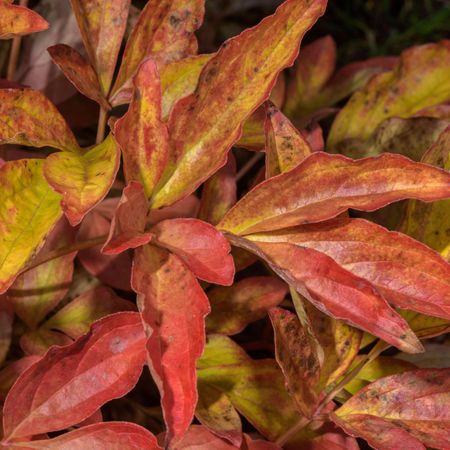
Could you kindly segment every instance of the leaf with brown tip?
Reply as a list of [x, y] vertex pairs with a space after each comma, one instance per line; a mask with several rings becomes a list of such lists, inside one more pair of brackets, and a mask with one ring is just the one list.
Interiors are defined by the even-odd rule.
[[53, 61], [60, 69], [66, 77], [76, 88], [80, 92], [87, 97], [95, 101], [107, 111], [111, 108], [108, 102], [102, 93], [99, 81], [96, 73], [94, 69], [76, 50], [65, 44], [57, 44], [47, 49]]
[[46, 30], [49, 25], [47, 21], [43, 19], [40, 15], [25, 7], [14, 5], [8, 0], [0, 0], [0, 39], [9, 39], [15, 36], [19, 36]]
[[258, 25], [225, 42], [220, 49], [204, 67], [196, 90], [193, 94], [177, 103], [171, 115], [169, 123], [171, 154], [168, 167], [163, 176], [163, 181], [153, 200], [153, 207], [157, 208], [166, 205], [171, 204], [193, 192], [199, 185], [225, 164], [227, 154], [230, 148], [239, 138], [243, 123], [262, 102], [267, 99], [280, 71], [292, 64], [298, 52], [300, 41], [304, 34], [324, 12], [326, 0], [287, 0], [277, 10], [275, 14], [266, 18]]
[[132, 287], [138, 295], [137, 301], [148, 340], [146, 345], [149, 368], [161, 394], [161, 401], [164, 417], [168, 430], [167, 443], [173, 445], [182, 438], [192, 421], [197, 400], [197, 383], [195, 365], [203, 351], [205, 342], [205, 332], [204, 317], [210, 312], [208, 299], [194, 276], [187, 268], [179, 257], [164, 249], [147, 244], [135, 250], [132, 272]]
[[400, 155], [384, 154], [377, 157], [355, 160], [342, 156], [318, 152], [312, 154], [299, 165], [290, 171], [262, 182], [241, 199], [227, 214], [218, 225], [219, 228], [237, 234], [243, 235], [256, 232], [275, 230], [311, 222], [319, 222], [336, 216], [350, 208], [366, 211], [372, 211], [393, 202], [407, 198], [416, 198], [426, 202], [450, 197], [450, 175], [444, 171], [421, 163], [414, 162]]
[[168, 157], [168, 133], [166, 125], [161, 120], [161, 89], [159, 75], [154, 61], [146, 60], [140, 67], [134, 79], [134, 94], [127, 113], [114, 124], [114, 136], [122, 150], [126, 182], [137, 181], [143, 185], [146, 196], [150, 197], [162, 174], [166, 165]]

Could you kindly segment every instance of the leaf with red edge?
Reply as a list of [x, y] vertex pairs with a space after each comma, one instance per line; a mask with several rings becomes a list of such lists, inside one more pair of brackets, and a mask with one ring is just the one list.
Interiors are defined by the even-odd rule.
[[73, 134], [62, 116], [50, 100], [41, 93], [31, 89], [26, 88], [22, 89], [0, 89], [0, 143], [7, 143], [38, 147], [48, 146], [71, 152], [79, 152], [79, 147]]
[[274, 329], [275, 349], [276, 359], [282, 370], [285, 377], [287, 390], [294, 399], [300, 411], [307, 417], [311, 418], [318, 406], [320, 390], [319, 383], [323, 353], [318, 342], [300, 322], [296, 315], [286, 310], [279, 308], [270, 308], [269, 315]]
[[154, 236], [153, 240], [155, 244], [166, 248], [177, 255], [196, 276], [205, 281], [217, 284], [226, 285], [232, 285], [234, 274], [234, 264], [233, 259], [230, 253], [231, 249], [230, 245], [223, 235], [213, 226], [205, 222], [195, 219], [172, 219], [160, 222], [150, 230]]
[[208, 291], [208, 296], [210, 300], [212, 310], [206, 319], [207, 331], [210, 333], [217, 333], [231, 335], [239, 333], [250, 323], [263, 318], [267, 313], [270, 308], [276, 306], [282, 302], [287, 292], [287, 285], [276, 277], [264, 276], [258, 276], [243, 279], [229, 287], [217, 287]]
[[266, 105], [266, 114], [265, 127], [266, 145], [265, 149], [266, 153], [266, 178], [269, 178], [292, 169], [296, 166], [312, 153], [310, 146], [303, 136], [295, 127], [283, 113], [278, 110], [274, 104], [269, 101]]
[[197, 52], [197, 41], [194, 33], [200, 26], [203, 20], [204, 8], [204, 0], [161, 0], [157, 2], [148, 3], [143, 9], [127, 43], [119, 72], [113, 88], [111, 97], [114, 105], [128, 102], [131, 96], [130, 81], [137, 71], [140, 64], [145, 58], [150, 57], [157, 63], [159, 69], [170, 62], [179, 60]]
[[[127, 291], [131, 290], [130, 282], [132, 257], [131, 251], [124, 252], [116, 255], [107, 255], [101, 252], [102, 244], [82, 250], [78, 253], [78, 259], [86, 270], [104, 283], [115, 288]], [[86, 216], [80, 226], [78, 236], [78, 240], [83, 241], [98, 238], [104, 236], [105, 241], [110, 230], [111, 223], [119, 198], [115, 198], [109, 198], [103, 201]]]
[[[15, 313], [31, 328], [35, 328], [39, 322], [43, 320], [48, 313], [59, 304], [69, 289], [72, 280], [74, 264], [75, 252], [53, 259], [19, 275], [6, 294], [8, 301], [13, 305]], [[46, 254], [59, 248], [71, 245], [75, 239], [75, 231], [68, 223], [66, 219], [62, 218], [47, 237], [44, 246], [35, 258], [45, 257]]]
[[71, 0], [72, 8], [78, 23], [85, 48], [91, 63], [97, 73], [103, 95], [106, 96], [109, 92], [116, 64], [117, 58], [125, 31], [130, 4], [131, 0]]
[[169, 122], [169, 130], [171, 150], [168, 166], [163, 176], [161, 185], [153, 200], [153, 204], [155, 208], [171, 204], [196, 190], [198, 186], [225, 164], [228, 150], [239, 139], [243, 123], [262, 102], [267, 99], [280, 71], [292, 64], [298, 52], [300, 41], [304, 34], [324, 12], [326, 1], [287, 0], [277, 10], [275, 14], [266, 18], [258, 25], [225, 42], [219, 50], [204, 67], [195, 92], [177, 103], [172, 112]]
[[420, 342], [404, 320], [392, 309], [386, 301], [369, 282], [354, 275], [340, 266], [331, 258], [323, 253], [316, 250], [287, 243], [252, 242], [242, 238], [233, 237], [231, 239], [234, 245], [238, 245], [256, 254], [266, 261], [277, 274], [315, 306], [323, 312], [337, 319], [341, 319], [352, 325], [369, 332], [383, 339], [389, 343], [408, 353], [414, 353], [424, 351]]
[[20, 448], [50, 450], [71, 450], [75, 449], [106, 450], [116, 449], [125, 450], [162, 450], [153, 434], [144, 428], [136, 424], [127, 422], [106, 422], [89, 425], [80, 428], [50, 439], [21, 442], [16, 442], [7, 445], [12, 449]]
[[290, 171], [268, 180], [258, 185], [239, 201], [227, 214], [218, 226], [235, 234], [246, 234], [279, 229], [311, 222], [317, 222], [332, 218], [351, 208], [366, 211], [373, 211], [390, 203], [407, 198], [416, 198], [423, 201], [432, 201], [450, 197], [450, 174], [440, 169], [412, 161], [400, 155], [384, 154], [377, 157], [355, 160], [342, 156], [318, 152], [312, 154], [299, 165]]
[[355, 275], [369, 281], [388, 301], [396, 306], [434, 316], [450, 319], [450, 265], [436, 253], [423, 244], [400, 233], [391, 231], [365, 220], [340, 217], [323, 223], [301, 226], [264, 234], [256, 234], [248, 239], [267, 242], [287, 242], [303, 247], [312, 248], [329, 256], [341, 266]]
[[99, 81], [96, 73], [94, 69], [76, 50], [65, 44], [57, 44], [47, 49], [53, 61], [60, 69], [66, 77], [76, 88], [80, 92], [87, 97], [97, 102], [102, 107], [107, 110], [111, 108], [108, 102], [102, 93]]
[[351, 435], [366, 439], [371, 446], [388, 450], [396, 450], [400, 448], [417, 449], [424, 450], [425, 446], [435, 448], [448, 448], [450, 444], [450, 436], [448, 432], [450, 423], [450, 369], [420, 369], [379, 379], [362, 389], [342, 406], [331, 414], [333, 421]]
[[[21, 375], [9, 392], [4, 405], [4, 427], [5, 439], [9, 441], [51, 431], [62, 430], [87, 418], [106, 402], [124, 395], [134, 387], [141, 373], [145, 360], [145, 344], [146, 340], [139, 314], [127, 312], [114, 314], [98, 321], [93, 325], [90, 333], [80, 338], [69, 346], [51, 348], [44, 357]], [[114, 371], [109, 370], [114, 366]]]
[[122, 150], [125, 178], [127, 182], [138, 181], [143, 185], [146, 196], [150, 197], [162, 174], [167, 162], [169, 149], [167, 125], [161, 120], [161, 89], [159, 75], [156, 67], [156, 63], [152, 60], [146, 60], [140, 67], [134, 79], [134, 94], [127, 113], [114, 124], [114, 136]]
[[0, 0], [0, 39], [9, 39], [15, 36], [19, 36], [41, 31], [46, 30], [49, 25], [47, 21], [43, 19], [40, 15], [29, 9], [24, 7], [11, 4], [11, 2], [7, 0]]
[[102, 249], [102, 253], [109, 255], [117, 254], [131, 248], [135, 248], [149, 242], [153, 236], [150, 233], [144, 232], [145, 228], [148, 209], [148, 203], [141, 184], [137, 182], [132, 181], [125, 187], [113, 217], [108, 238]]
[[211, 224], [216, 225], [236, 202], [237, 198], [236, 163], [235, 158], [230, 151], [228, 158], [228, 162], [215, 174], [211, 178], [207, 180], [203, 187], [200, 208], [198, 218]]
[[164, 249], [147, 244], [135, 250], [132, 272], [132, 287], [138, 295], [137, 302], [148, 338], [147, 346], [147, 359], [151, 373], [160, 391], [164, 418], [168, 429], [167, 442], [173, 445], [183, 436], [192, 421], [197, 400], [197, 394], [195, 364], [203, 351], [205, 340], [205, 332], [204, 317], [210, 312], [208, 299], [194, 276], [187, 268], [179, 257]]
[[45, 177], [54, 190], [63, 196], [61, 203], [65, 214], [72, 226], [78, 225], [86, 214], [100, 202], [105, 197], [113, 183], [118, 170], [120, 161], [119, 149], [110, 134], [103, 142], [82, 153], [64, 152], [53, 153], [46, 158], [44, 169]]

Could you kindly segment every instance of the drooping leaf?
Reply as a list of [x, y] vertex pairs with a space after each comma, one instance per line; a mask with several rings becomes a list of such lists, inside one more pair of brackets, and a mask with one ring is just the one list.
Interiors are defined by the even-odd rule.
[[163, 450], [157, 443], [156, 437], [146, 429], [136, 424], [127, 422], [105, 422], [90, 425], [80, 428], [50, 439], [20, 442], [9, 444], [11, 449], [21, 448], [51, 450], [71, 450], [78, 449], [101, 450], [117, 449], [126, 450]]
[[163, 1], [149, 3], [144, 7], [134, 28], [127, 42], [119, 73], [112, 91], [111, 99], [114, 105], [128, 102], [131, 96], [130, 87], [130, 81], [137, 71], [140, 64], [145, 58], [150, 57], [155, 61], [159, 69], [170, 62], [179, 60], [196, 53], [197, 49], [197, 41], [194, 34], [203, 21], [204, 7], [204, 0], [161, 0]]
[[[240, 136], [242, 124], [250, 115], [269, 95], [279, 72], [293, 62], [298, 52], [299, 42], [304, 34], [324, 11], [326, 2], [322, 0], [312, 2], [288, 0], [280, 6], [275, 14], [267, 18], [257, 26], [226, 42], [204, 67], [196, 90], [193, 94], [178, 102], [173, 111], [169, 123], [171, 153], [167, 170], [163, 176], [163, 183], [153, 199], [153, 204], [155, 208], [170, 204], [194, 191], [199, 185], [225, 164], [228, 151]], [[210, 95], [211, 91], [218, 94], [214, 97]]]
[[289, 171], [295, 167], [312, 153], [310, 146], [302, 135], [288, 119], [271, 103], [267, 101], [265, 127], [266, 145], [265, 149], [266, 153], [266, 178], [270, 178], [283, 172]]
[[260, 183], [237, 203], [227, 214], [217, 227], [239, 235], [262, 231], [269, 231], [312, 222], [317, 222], [332, 218], [350, 208], [366, 211], [372, 211], [395, 201], [410, 197], [426, 201], [439, 200], [450, 196], [450, 175], [442, 170], [412, 161], [400, 155], [383, 154], [377, 157], [353, 160], [343, 156], [318, 152], [312, 154], [299, 165], [290, 171]]
[[51, 230], [62, 214], [60, 206], [60, 196], [50, 188], [43, 175], [43, 160], [24, 159], [5, 163], [0, 169], [0, 191], [1, 195], [0, 210], [0, 293], [4, 293], [13, 282], [19, 272], [42, 244], [45, 237]]
[[349, 434], [366, 439], [371, 446], [388, 450], [396, 450], [400, 448], [417, 449], [423, 450], [425, 446], [436, 448], [448, 448], [450, 443], [449, 430], [450, 369], [421, 369], [379, 379], [361, 390], [341, 407], [332, 414], [333, 420]]
[[[7, 440], [27, 437], [42, 433], [64, 429], [87, 418], [107, 401], [124, 395], [133, 388], [139, 377], [145, 362], [145, 338], [139, 314], [130, 312], [116, 314], [104, 318], [94, 324], [90, 333], [80, 338], [69, 346], [51, 348], [45, 356], [19, 377], [6, 398], [4, 409], [4, 433]], [[109, 370], [114, 366], [114, 371]]]
[[19, 36], [41, 31], [46, 30], [49, 25], [40, 15], [29, 9], [21, 6], [14, 5], [8, 0], [0, 0], [0, 39], [9, 39], [15, 36]]
[[[441, 103], [450, 99], [450, 71], [449, 67], [450, 59], [450, 41], [444, 40], [436, 43], [413, 47], [403, 52], [397, 66], [391, 71], [374, 76], [365, 87], [353, 95], [347, 104], [336, 117], [330, 132], [327, 143], [328, 148], [337, 149], [342, 145], [348, 146], [349, 141], [357, 146], [358, 141], [366, 141], [378, 125], [387, 118], [395, 116], [404, 118], [412, 116], [421, 110]], [[421, 76], [417, 77], [419, 71]]]
[[319, 382], [323, 353], [318, 342], [302, 325], [296, 315], [286, 310], [279, 308], [270, 308], [269, 315], [274, 328], [275, 340], [275, 353], [276, 359], [282, 370], [285, 377], [287, 390], [293, 397], [300, 411], [307, 417], [312, 417], [318, 405], [320, 389]]
[[231, 237], [233, 244], [238, 245], [256, 254], [266, 261], [279, 276], [321, 311], [337, 319], [341, 319], [354, 326], [367, 331], [406, 352], [413, 353], [422, 351], [422, 346], [407, 324], [388, 304], [369, 282], [354, 275], [340, 266], [331, 258], [323, 253], [313, 249], [286, 243], [252, 242], [242, 238]]
[[401, 311], [400, 313], [405, 319], [408, 323], [411, 328], [419, 338], [429, 338], [441, 335], [446, 333], [450, 331], [450, 320], [443, 319], [435, 317], [428, 316], [411, 311]]
[[148, 243], [153, 236], [149, 233], [144, 231], [145, 229], [148, 207], [148, 203], [141, 184], [137, 182], [132, 181], [124, 188], [121, 199], [118, 204], [112, 220], [108, 239], [102, 248], [102, 252], [109, 255], [120, 253], [128, 249], [137, 247]]
[[22, 89], [0, 89], [0, 143], [7, 143], [38, 147], [48, 146], [71, 152], [79, 152], [79, 147], [75, 138], [64, 119], [54, 105], [42, 93], [27, 88]]
[[44, 167], [45, 177], [54, 190], [63, 196], [61, 204], [65, 214], [72, 226], [78, 225], [86, 214], [100, 202], [107, 194], [114, 180], [119, 167], [119, 149], [110, 134], [104, 141], [83, 153], [65, 152], [54, 153], [47, 157]]
[[210, 300], [212, 310], [206, 319], [207, 331], [210, 333], [217, 333], [229, 335], [237, 334], [245, 328], [248, 324], [264, 317], [269, 309], [281, 303], [287, 292], [287, 285], [276, 277], [262, 276], [243, 279], [229, 287], [216, 287], [207, 292]]
[[47, 49], [53, 61], [60, 69], [66, 77], [76, 88], [80, 92], [87, 97], [97, 102], [104, 109], [109, 110], [110, 106], [103, 94], [101, 88], [97, 75], [94, 69], [76, 50], [69, 46], [64, 44], [57, 44]]
[[134, 79], [134, 94], [127, 113], [117, 121], [114, 127], [114, 136], [121, 148], [124, 162], [125, 178], [127, 182], [138, 181], [143, 185], [145, 193], [148, 197], [152, 195], [153, 191], [163, 172], [168, 158], [168, 133], [166, 125], [161, 120], [161, 89], [159, 77], [155, 62], [147, 59], [140, 67]]
[[91, 63], [95, 70], [98, 76], [103, 95], [107, 96], [109, 92], [114, 71], [123, 36], [125, 31], [130, 4], [131, 0], [70, 0], [72, 8], [78, 23], [85, 48]]
[[443, 318], [450, 319], [450, 265], [437, 254], [424, 245], [398, 232], [391, 232], [382, 227], [364, 220], [339, 217], [323, 223], [295, 227], [270, 233], [253, 235], [249, 239], [267, 242], [287, 242], [303, 247], [312, 248], [329, 256], [341, 266], [355, 275], [369, 281], [391, 303], [403, 309], [408, 309]]
[[132, 272], [132, 287], [138, 295], [137, 300], [148, 339], [147, 346], [147, 360], [152, 375], [160, 392], [164, 418], [168, 429], [167, 442], [173, 445], [182, 438], [193, 418], [197, 397], [195, 365], [203, 351], [205, 340], [205, 331], [204, 318], [209, 311], [209, 301], [194, 276], [187, 268], [179, 257], [164, 249], [148, 244], [136, 249]]
[[205, 222], [195, 219], [172, 219], [162, 221], [152, 228], [153, 240], [155, 244], [166, 248], [177, 255], [197, 277], [208, 282], [224, 285], [232, 285], [234, 274], [234, 265], [232, 256], [230, 254], [231, 249], [230, 245], [223, 235], [213, 226]]
[[204, 66], [211, 58], [214, 54], [203, 54], [185, 58], [177, 61], [174, 61], [160, 68], [162, 96], [162, 116], [164, 120], [167, 120], [172, 109], [178, 100], [193, 93], [197, 85], [200, 74]]
[[[426, 244], [440, 253], [446, 260], [450, 262], [450, 237], [448, 231], [450, 228], [450, 200], [444, 200], [430, 204], [425, 204], [415, 201], [410, 201], [408, 204], [405, 221], [402, 227], [402, 231]], [[429, 164], [435, 165], [444, 169], [450, 172], [450, 127], [447, 127], [440, 135], [437, 140], [429, 149], [422, 158], [422, 162]]]
[[[197, 365], [199, 397], [199, 406], [203, 409], [197, 408], [196, 415], [202, 420], [203, 414], [202, 409], [208, 411], [210, 407], [215, 408], [215, 397], [226, 396], [236, 410], [240, 413], [263, 435], [268, 439], [274, 441], [299, 420], [300, 416], [284, 387], [284, 378], [276, 362], [271, 359], [253, 360], [235, 343], [229, 338], [219, 335], [210, 335], [203, 354]], [[214, 398], [209, 394], [213, 391], [217, 392]]]
[[221, 168], [218, 172], [208, 179], [203, 187], [200, 208], [197, 218], [215, 225], [220, 221], [232, 206], [236, 203], [237, 195], [236, 168], [236, 162], [234, 157], [230, 151], [227, 164]]
[[[9, 302], [14, 306], [14, 311], [30, 328], [34, 328], [63, 298], [67, 292], [72, 281], [73, 269], [73, 261], [77, 252], [74, 252], [51, 260], [19, 275], [6, 294]], [[75, 232], [63, 217], [47, 237], [44, 245], [39, 253], [38, 259], [53, 250], [72, 244], [75, 238]]]

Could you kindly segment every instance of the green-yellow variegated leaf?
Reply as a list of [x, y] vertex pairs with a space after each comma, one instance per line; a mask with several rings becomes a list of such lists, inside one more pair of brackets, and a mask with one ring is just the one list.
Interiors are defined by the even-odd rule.
[[43, 160], [24, 159], [5, 163], [0, 169], [0, 293], [6, 291], [20, 271], [42, 244], [45, 237], [51, 230], [62, 214], [60, 206], [60, 196], [50, 188], [43, 175]]
[[30, 89], [0, 89], [0, 144], [6, 143], [23, 145], [35, 147], [43, 147], [47, 146], [74, 152], [78, 151], [79, 147], [75, 138], [64, 119], [54, 105], [40, 92]]
[[411, 48], [403, 52], [397, 66], [391, 71], [376, 75], [358, 92], [354, 94], [335, 119], [329, 135], [327, 144], [329, 149], [337, 150], [344, 145], [355, 144], [368, 139], [376, 128], [383, 120], [395, 116], [405, 118], [410, 117], [424, 109], [444, 102], [450, 99], [450, 40], [444, 40], [438, 43], [428, 44]]
[[77, 225], [88, 212], [106, 196], [114, 180], [119, 166], [119, 150], [110, 134], [104, 141], [83, 153], [60, 152], [51, 154], [46, 160], [44, 168], [45, 176], [54, 190], [62, 194], [61, 204], [69, 221], [73, 226]]
[[324, 12], [326, 0], [287, 0], [278, 9], [274, 15], [268, 17], [255, 27], [246, 31], [224, 43], [218, 53], [211, 58], [202, 71], [197, 88], [194, 93], [178, 102], [171, 115], [169, 123], [171, 151], [168, 165], [159, 190], [154, 197], [152, 205], [156, 208], [173, 203], [191, 193], [204, 181], [225, 164], [229, 148], [239, 139], [243, 123], [258, 106], [268, 97], [280, 71], [292, 64], [298, 53], [300, 41], [304, 34]]

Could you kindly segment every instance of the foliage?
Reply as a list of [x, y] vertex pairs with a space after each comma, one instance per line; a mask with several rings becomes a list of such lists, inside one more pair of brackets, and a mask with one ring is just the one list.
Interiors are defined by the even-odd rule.
[[[223, 43], [216, 53], [198, 54], [196, 32], [202, 24], [205, 6], [202, 0], [150, 0], [136, 18], [130, 0], [70, 0], [85, 51], [54, 41], [48, 55], [79, 93], [75, 96], [87, 112], [95, 102], [99, 111], [95, 141], [79, 129], [81, 110], [74, 105], [65, 114], [42, 93], [12, 80], [0, 80], [0, 324], [0, 400], [3, 405], [2, 449], [93, 449], [357, 449], [363, 440], [375, 449], [450, 448], [450, 369], [422, 356], [424, 339], [444, 340], [450, 326], [450, 40], [406, 48], [399, 57], [377, 57], [336, 68], [337, 46], [330, 35], [302, 46], [302, 38], [326, 11], [327, 0], [284, 0], [273, 15]], [[12, 69], [22, 35], [53, 28], [35, 11], [0, 0], [0, 39], [14, 39], [11, 51]]]

